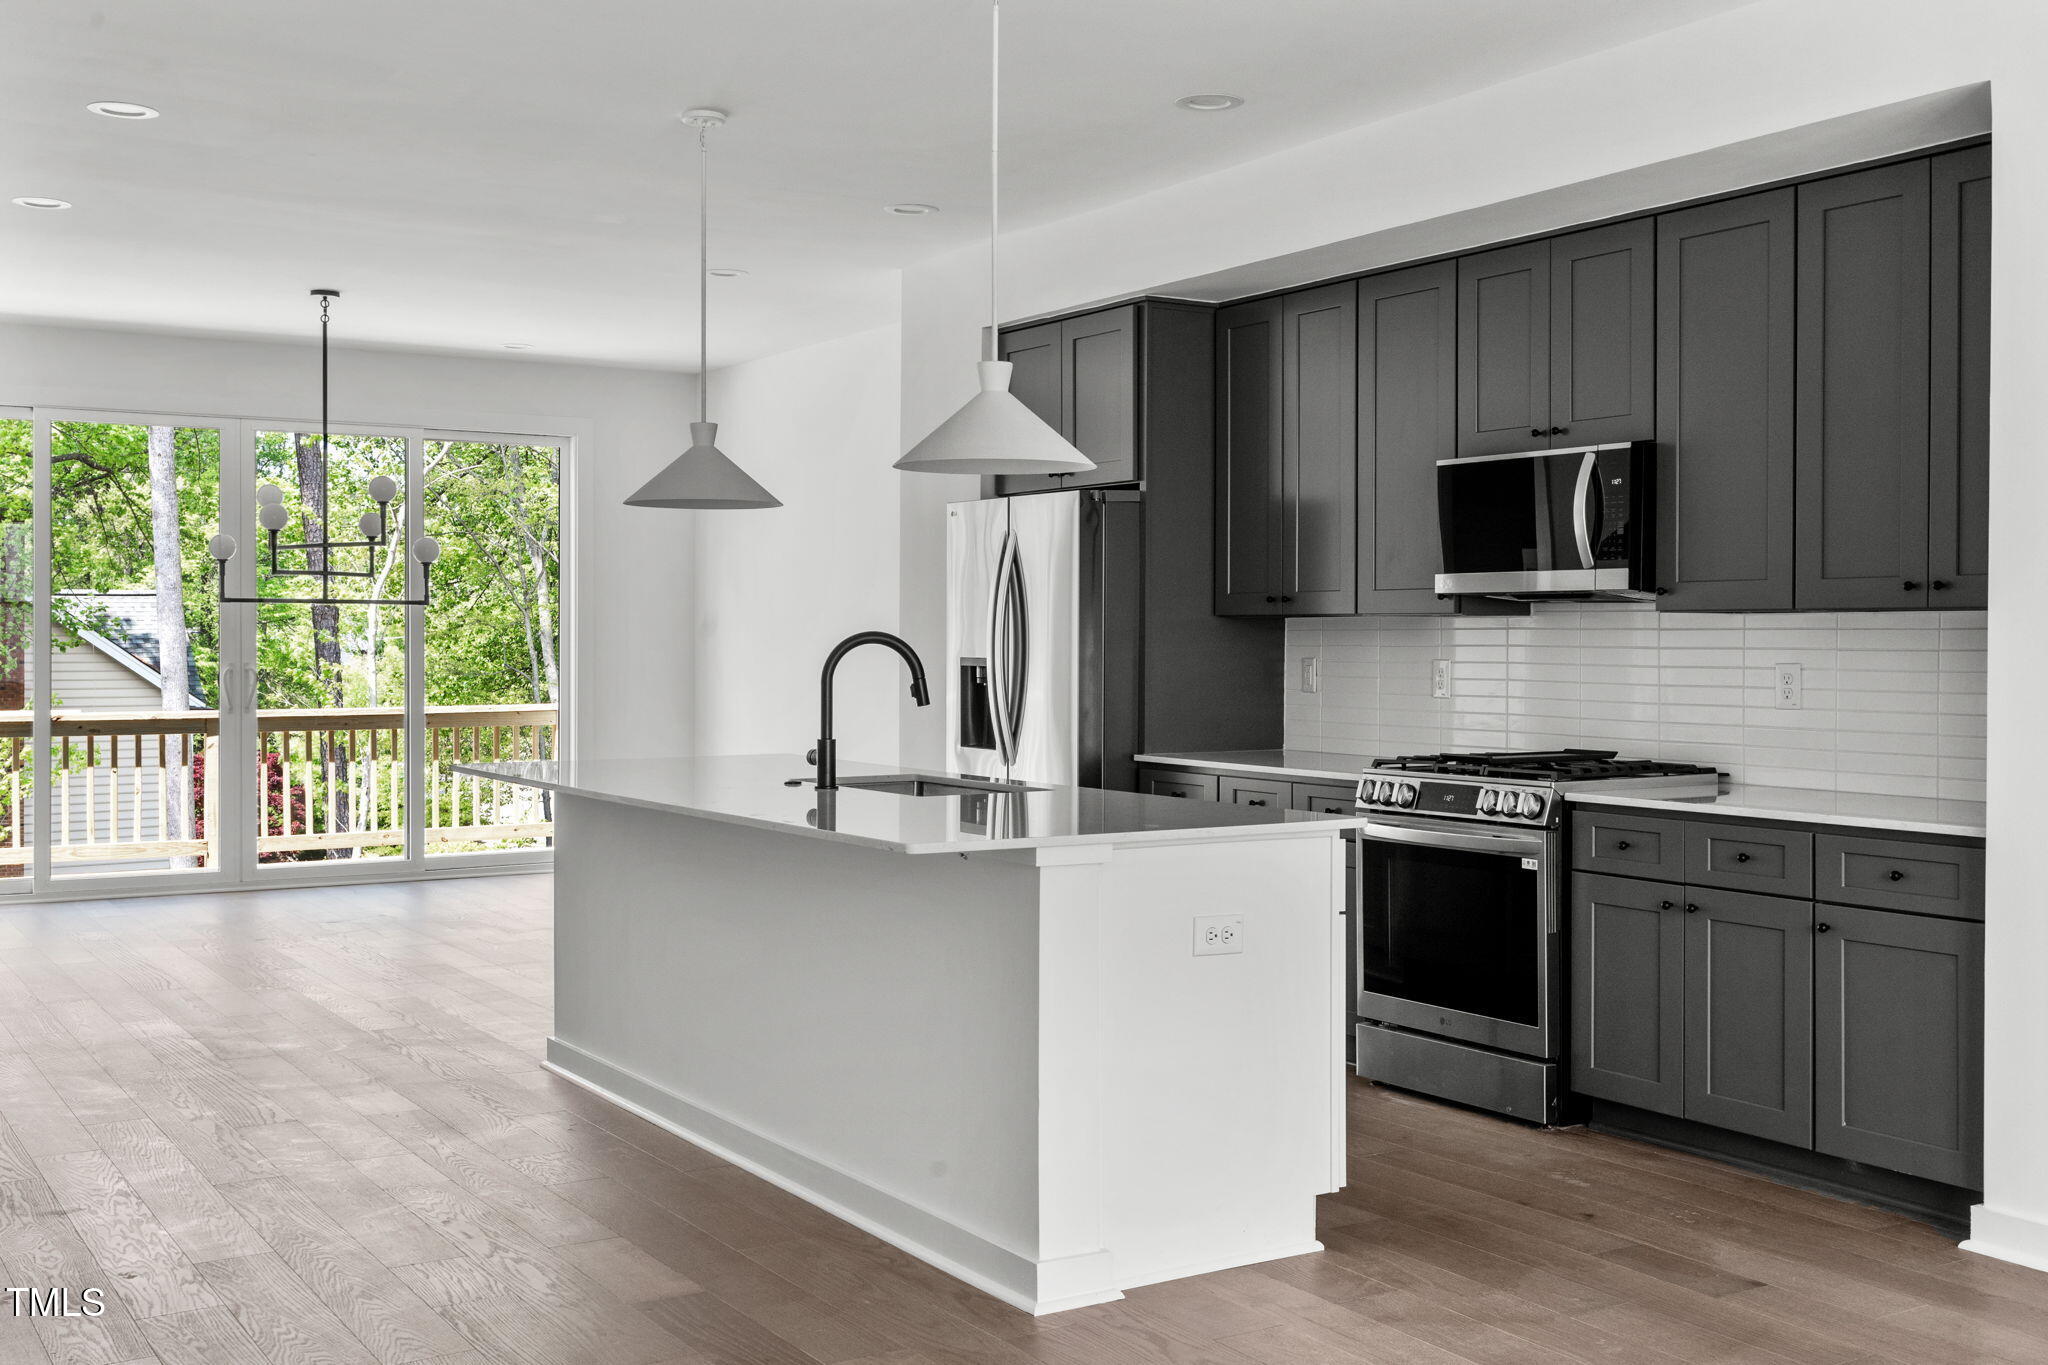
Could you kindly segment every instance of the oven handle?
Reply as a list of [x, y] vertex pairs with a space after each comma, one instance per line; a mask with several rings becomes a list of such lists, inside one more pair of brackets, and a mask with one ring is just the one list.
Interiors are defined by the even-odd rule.
[[1360, 831], [1361, 837], [1377, 840], [1509, 856], [1540, 857], [1544, 856], [1546, 840], [1540, 836], [1426, 829], [1401, 826], [1370, 824]]

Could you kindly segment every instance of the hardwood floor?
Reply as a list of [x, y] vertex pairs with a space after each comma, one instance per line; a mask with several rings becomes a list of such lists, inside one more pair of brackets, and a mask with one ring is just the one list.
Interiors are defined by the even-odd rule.
[[549, 884], [532, 877], [88, 903], [0, 910], [0, 1269], [9, 1285], [106, 1291], [100, 1317], [14, 1317], [0, 1299], [0, 1365], [410, 1365], [1011, 1365], [1238, 1365], [1268, 1363], [1824, 1362], [2040, 1362], [2048, 1359], [2048, 1277], [1968, 1254], [1910, 1220], [1782, 1187], [1714, 1164], [1576, 1130], [1541, 1132], [1354, 1082], [1350, 1188], [1322, 1202], [1324, 1253], [1133, 1291], [1125, 1301], [1034, 1320], [546, 1073], [536, 1063], [549, 1022]]

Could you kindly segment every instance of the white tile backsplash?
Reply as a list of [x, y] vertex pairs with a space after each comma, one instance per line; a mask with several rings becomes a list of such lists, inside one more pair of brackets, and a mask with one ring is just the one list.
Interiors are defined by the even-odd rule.
[[[1285, 740], [1287, 748], [1374, 755], [1453, 748], [1604, 747], [1636, 756], [1714, 763], [1743, 783], [1984, 800], [1985, 613], [1981, 612], [1662, 615], [1649, 604], [1539, 604], [1527, 618], [1377, 617], [1289, 620]], [[1773, 669], [1783, 662], [1802, 665], [1803, 708], [1776, 708]], [[1451, 662], [1452, 696], [1431, 697], [1431, 672], [1438, 658]], [[1300, 660], [1321, 658], [1321, 692], [1299, 692]]]

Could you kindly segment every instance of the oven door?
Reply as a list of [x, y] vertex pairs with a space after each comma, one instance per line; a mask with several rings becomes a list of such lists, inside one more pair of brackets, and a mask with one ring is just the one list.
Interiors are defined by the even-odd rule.
[[1553, 836], [1539, 831], [1493, 831], [1441, 821], [1374, 823], [1358, 832], [1358, 1014], [1366, 1019], [1546, 1059], [1557, 1055], [1557, 1008], [1561, 966], [1559, 919], [1560, 874]]

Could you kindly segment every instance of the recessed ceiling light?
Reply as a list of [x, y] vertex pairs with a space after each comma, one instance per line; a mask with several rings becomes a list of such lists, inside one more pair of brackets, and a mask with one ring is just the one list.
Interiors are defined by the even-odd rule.
[[884, 205], [884, 212], [900, 216], [923, 216], [939, 212], [938, 207], [927, 203], [906, 202]]
[[1224, 93], [1204, 93], [1185, 96], [1174, 101], [1177, 106], [1188, 110], [1202, 112], [1214, 112], [1232, 109], [1244, 104], [1244, 98]]
[[90, 112], [111, 118], [131, 120], [145, 120], [159, 117], [159, 111], [149, 106], [120, 101], [98, 101], [86, 106]]
[[519, 342], [502, 343], [503, 349], [520, 351], [533, 349], [533, 343]]
[[53, 198], [30, 196], [12, 198], [12, 203], [25, 208], [41, 210], [64, 210], [73, 207], [69, 201]]
[[747, 276], [750, 272], [743, 268], [731, 267], [711, 267], [707, 273], [715, 278], [737, 278]]

